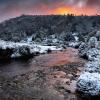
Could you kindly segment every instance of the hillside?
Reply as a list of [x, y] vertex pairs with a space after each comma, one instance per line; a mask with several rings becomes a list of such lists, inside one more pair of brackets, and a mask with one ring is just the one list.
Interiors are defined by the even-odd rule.
[[57, 36], [55, 37], [59, 37], [63, 36], [63, 37], [67, 34], [77, 33], [82, 37], [95, 30], [95, 31], [100, 30], [100, 16], [81, 16], [65, 15], [56, 15], [40, 16], [23, 15], [22, 16], [10, 19], [10, 20], [5, 21], [0, 24], [0, 38], [4, 40], [11, 41], [19, 41], [25, 39], [26, 39], [27, 36], [33, 36], [33, 40], [36, 40], [38, 38], [40, 41], [44, 39], [44, 38], [54, 34]]

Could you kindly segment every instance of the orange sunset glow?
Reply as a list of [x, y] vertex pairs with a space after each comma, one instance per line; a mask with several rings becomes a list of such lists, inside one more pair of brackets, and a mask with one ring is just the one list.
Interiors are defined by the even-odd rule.
[[59, 15], [58, 14], [62, 15], [66, 14], [83, 15], [96, 15], [96, 14], [100, 15], [100, 0], [0, 0], [0, 21], [14, 17], [19, 16], [23, 14], [30, 15], [48, 15], [52, 14], [57, 15], [55, 14]]
[[69, 14], [80, 15], [94, 15], [98, 14], [99, 16], [100, 12], [99, 9], [94, 9], [96, 8], [93, 9], [88, 7], [84, 8], [80, 8], [70, 7], [60, 7], [56, 9], [54, 9], [49, 11], [48, 14], [57, 14], [64, 15], [65, 13], [65, 15]]

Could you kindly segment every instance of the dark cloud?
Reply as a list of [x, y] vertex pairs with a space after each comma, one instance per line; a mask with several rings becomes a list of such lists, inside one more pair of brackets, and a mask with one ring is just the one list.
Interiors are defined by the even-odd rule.
[[99, 8], [100, 4], [100, 0], [87, 0], [87, 5], [92, 6], [98, 6]]
[[100, 0], [0, 0], [0, 8], [5, 9], [8, 7], [12, 7], [16, 6], [22, 8], [29, 7], [33, 7], [33, 8], [41, 6], [39, 5], [44, 5], [49, 7], [47, 8], [52, 8], [50, 9], [57, 7], [59, 7], [59, 5], [62, 6], [64, 5], [69, 6], [78, 6], [78, 4], [82, 4], [81, 5], [83, 4], [83, 6], [98, 6], [98, 8], [100, 4]]
[[84, 2], [88, 5], [92, 5], [90, 6], [95, 5], [99, 6], [100, 4], [100, 0], [0, 0], [0, 5], [8, 6], [9, 5], [15, 5], [13, 4], [20, 5], [30, 5], [28, 4], [33, 5], [39, 6], [37, 5], [43, 4], [51, 6], [56, 4], [57, 3], [65, 4], [69, 5], [70, 4], [75, 5], [80, 2]]

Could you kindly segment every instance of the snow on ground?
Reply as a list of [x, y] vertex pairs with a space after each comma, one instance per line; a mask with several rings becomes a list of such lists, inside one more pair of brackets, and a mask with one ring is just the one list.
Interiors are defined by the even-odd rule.
[[76, 35], [75, 37], [74, 35], [75, 41], [79, 41], [79, 39]]
[[62, 50], [62, 48], [58, 48], [55, 46], [45, 46], [37, 44], [33, 44], [32, 46], [34, 47], [30, 50], [36, 51], [34, 52], [46, 53], [48, 49], [52, 50], [53, 51], [58, 50]]
[[34, 37], [31, 36], [27, 38], [27, 42], [29, 43], [32, 42], [32, 38]]
[[72, 47], [78, 46], [79, 44], [79, 42], [69, 42], [69, 46]]
[[73, 33], [73, 35], [75, 39], [76, 42], [80, 41], [79, 40], [78, 33]]
[[16, 42], [11, 42], [0, 40], [0, 48], [4, 49], [9, 48], [15, 48], [23, 46], [30, 46], [26, 43], [20, 43], [18, 42], [14, 43]]
[[7, 48], [12, 49], [14, 49], [14, 52], [11, 57], [13, 58], [14, 57], [20, 57], [21, 56], [19, 52], [20, 52], [21, 48], [23, 51], [23, 52], [27, 53], [27, 47], [29, 49], [31, 54], [36, 53], [34, 52], [43, 53], [47, 53], [48, 49], [52, 51], [58, 50], [62, 50], [63, 49], [59, 47], [58, 49], [56, 46], [44, 46], [42, 45], [29, 42], [22, 42], [18, 43], [20, 42], [13, 43], [15, 42], [11, 42], [0, 40], [0, 47], [1, 49], [6, 50]]

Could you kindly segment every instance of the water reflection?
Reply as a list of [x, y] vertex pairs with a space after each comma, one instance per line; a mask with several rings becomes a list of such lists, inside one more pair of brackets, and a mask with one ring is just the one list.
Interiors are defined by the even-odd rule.
[[[21, 60], [22, 59], [18, 60], [19, 59], [13, 60], [4, 60], [0, 61], [0, 75], [12, 77], [18, 75], [23, 74], [29, 72], [33, 70], [33, 71], [38, 70], [40, 71], [40, 69], [42, 73], [42, 71], [44, 72], [43, 68], [48, 70], [45, 72], [48, 73], [50, 72], [50, 68], [56, 65], [58, 66], [59, 65], [64, 65], [70, 62], [80, 62], [80, 58], [79, 60], [77, 53], [77, 50], [69, 49], [68, 51], [62, 52], [58, 52], [50, 54], [42, 55], [41, 55], [35, 58], [31, 59]], [[73, 93], [69, 93], [66, 91], [62, 94], [64, 94], [64, 100], [92, 100], [89, 98], [90, 99], [85, 99], [78, 95]], [[30, 76], [32, 78], [34, 78], [34, 76], [32, 73], [32, 77]], [[54, 68], [53, 71], [56, 71]], [[52, 78], [51, 76], [51, 80], [53, 80]], [[25, 81], [27, 81], [26, 79]], [[43, 89], [42, 91], [44, 91]], [[49, 80], [50, 82], [50, 79]], [[29, 80], [28, 81], [29, 83]], [[49, 85], [48, 86], [49, 88]]]
[[17, 75], [22, 74], [31, 70], [32, 70], [31, 61], [33, 59], [20, 60], [16, 59], [18, 60], [4, 60], [0, 61], [0, 74], [4, 75], [5, 77], [7, 75], [12, 77]]

